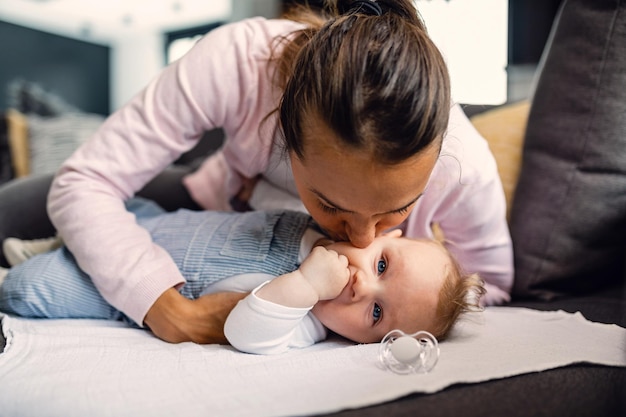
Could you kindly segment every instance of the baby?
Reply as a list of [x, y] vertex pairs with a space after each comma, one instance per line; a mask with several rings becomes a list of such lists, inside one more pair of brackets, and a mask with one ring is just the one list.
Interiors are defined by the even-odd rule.
[[[346, 242], [332, 242], [322, 234], [306, 213], [279, 211], [237, 213], [181, 210], [167, 214], [153, 203], [133, 198], [126, 204], [156, 243], [166, 250], [175, 261], [186, 281], [178, 291], [192, 300], [206, 294], [225, 291], [251, 292], [237, 304], [228, 317], [224, 330], [227, 340], [236, 348], [245, 352], [264, 354], [280, 353], [295, 347], [305, 347], [325, 339], [329, 330], [355, 342], [368, 343], [380, 341], [389, 330], [400, 329], [407, 333], [425, 329], [441, 339], [445, 337], [460, 314], [475, 309], [483, 292], [482, 281], [475, 275], [464, 275], [450, 253], [438, 241], [403, 238], [397, 229], [378, 237], [366, 248], [357, 248]], [[137, 325], [104, 300], [89, 278], [78, 266], [65, 246], [52, 251], [37, 255], [6, 271], [0, 290], [0, 311], [26, 317], [65, 318], [94, 318], [124, 320]]]

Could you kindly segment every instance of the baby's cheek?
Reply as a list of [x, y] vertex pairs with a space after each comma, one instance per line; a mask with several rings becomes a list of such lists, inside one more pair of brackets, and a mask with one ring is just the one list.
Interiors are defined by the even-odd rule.
[[335, 300], [323, 300], [318, 302], [312, 309], [312, 313], [321, 321], [323, 325], [335, 331], [337, 324], [341, 322], [341, 316], [342, 318], [341, 309], [338, 305], [335, 298]]

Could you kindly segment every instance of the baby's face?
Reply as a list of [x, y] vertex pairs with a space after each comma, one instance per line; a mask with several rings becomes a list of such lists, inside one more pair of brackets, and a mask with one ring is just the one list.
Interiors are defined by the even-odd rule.
[[379, 236], [366, 248], [356, 248], [349, 243], [343, 242], [332, 243], [328, 248], [346, 256], [349, 262], [350, 276], [348, 283], [338, 297], [332, 300], [320, 301], [313, 308], [313, 312], [327, 328], [347, 338], [360, 343], [371, 343], [380, 341], [390, 330], [399, 329], [407, 333], [412, 333], [421, 330], [432, 331], [440, 291], [446, 275], [446, 269], [451, 266], [450, 259], [445, 250], [432, 241], [401, 238], [396, 235]]

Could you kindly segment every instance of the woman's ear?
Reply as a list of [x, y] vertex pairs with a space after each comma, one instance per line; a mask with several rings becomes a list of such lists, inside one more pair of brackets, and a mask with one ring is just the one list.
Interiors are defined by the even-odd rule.
[[385, 236], [394, 237], [401, 237], [402, 235], [402, 230], [400, 229], [394, 229], [384, 233]]

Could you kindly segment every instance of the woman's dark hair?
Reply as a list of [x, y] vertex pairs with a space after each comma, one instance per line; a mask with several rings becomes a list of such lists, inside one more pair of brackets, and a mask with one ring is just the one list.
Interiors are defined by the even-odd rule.
[[278, 83], [284, 90], [279, 109], [280, 124], [287, 149], [303, 160], [305, 145], [303, 138], [311, 120], [324, 123], [347, 145], [353, 149], [371, 152], [381, 164], [393, 164], [411, 158], [436, 140], [441, 140], [448, 123], [450, 107], [450, 84], [446, 64], [440, 52], [428, 35], [424, 24], [411, 0], [382, 0], [375, 3], [382, 14], [369, 13], [370, 8], [364, 8], [353, 1], [327, 1], [324, 8], [315, 12], [307, 8], [296, 8], [290, 17], [305, 23], [308, 27], [285, 39], [282, 52], [277, 64]]

